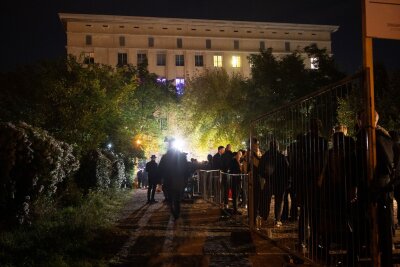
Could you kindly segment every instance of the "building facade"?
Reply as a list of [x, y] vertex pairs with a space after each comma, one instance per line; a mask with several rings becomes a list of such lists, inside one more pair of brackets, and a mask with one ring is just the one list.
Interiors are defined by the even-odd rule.
[[[272, 48], [273, 54], [278, 57], [303, 48], [314, 43], [320, 48], [325, 48], [331, 54], [331, 34], [337, 30], [338, 26], [299, 24], [213, 20], [144, 17], [124, 16], [73, 14], [60, 13], [60, 18], [64, 25], [67, 35], [67, 53], [74, 55], [86, 63], [100, 63], [114, 66], [128, 64], [137, 65], [147, 59], [149, 72], [155, 73], [162, 79], [174, 80], [177, 86], [183, 85], [186, 79], [193, 77], [207, 68], [224, 68], [230, 73], [236, 72], [246, 77], [250, 76], [250, 64], [247, 59], [249, 55], [259, 53], [260, 49]], [[307, 67], [313, 68], [312, 60], [304, 54], [304, 61]]]

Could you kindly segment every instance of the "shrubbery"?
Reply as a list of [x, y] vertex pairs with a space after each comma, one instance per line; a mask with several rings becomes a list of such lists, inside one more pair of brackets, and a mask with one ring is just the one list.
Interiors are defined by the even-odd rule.
[[79, 167], [79, 162], [73, 153], [73, 147], [63, 142], [58, 141], [51, 136], [45, 131], [31, 126], [25, 123], [0, 123], [0, 204], [1, 212], [10, 219], [16, 218], [21, 223], [26, 222], [32, 214], [32, 205], [40, 196], [47, 197], [53, 197], [57, 191], [59, 185], [74, 173]]
[[76, 176], [76, 182], [80, 188], [81, 188], [87, 193], [91, 189], [105, 189], [112, 188], [117, 189], [121, 188], [126, 179], [125, 176], [125, 168], [124, 161], [119, 157], [109, 151], [102, 151], [99, 149], [90, 151], [82, 158], [81, 163], [81, 167]]

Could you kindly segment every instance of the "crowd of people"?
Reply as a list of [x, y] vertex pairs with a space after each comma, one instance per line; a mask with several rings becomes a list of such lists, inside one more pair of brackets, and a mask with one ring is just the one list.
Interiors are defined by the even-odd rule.
[[[233, 212], [237, 214], [237, 200], [241, 188], [240, 177], [233, 174], [248, 174], [253, 183], [253, 212], [255, 221], [260, 220], [265, 224], [272, 221], [276, 227], [281, 227], [285, 221], [298, 221], [298, 246], [306, 249], [314, 255], [323, 254], [335, 249], [347, 250], [349, 260], [365, 257], [369, 257], [371, 225], [370, 205], [375, 205], [377, 210], [378, 235], [382, 266], [391, 266], [394, 227], [393, 210], [393, 196], [400, 202], [400, 165], [399, 161], [400, 153], [399, 133], [395, 131], [388, 132], [377, 124], [378, 113], [374, 127], [376, 136], [376, 166], [372, 182], [368, 181], [366, 156], [368, 145], [366, 136], [367, 130], [363, 113], [359, 113], [357, 121], [357, 133], [355, 137], [348, 136], [346, 125], [337, 125], [328, 140], [321, 135], [321, 121], [317, 119], [310, 120], [308, 132], [300, 134], [289, 144], [281, 148], [277, 140], [272, 136], [268, 137], [267, 149], [263, 154], [258, 140], [253, 137], [250, 150], [233, 152], [230, 145], [218, 147], [218, 151], [212, 158], [209, 154], [209, 169], [221, 171], [221, 188], [224, 204], [228, 205], [228, 192], [231, 188], [232, 196]], [[272, 197], [274, 197], [274, 206], [273, 219], [268, 220]], [[400, 212], [396, 212], [399, 219]]]
[[[224, 208], [228, 208], [229, 192], [231, 192], [233, 215], [241, 214], [238, 208], [239, 204], [247, 204], [248, 190], [247, 179], [253, 179], [253, 207], [254, 221], [261, 220], [264, 224], [273, 221], [275, 227], [280, 227], [289, 221], [298, 223], [298, 245], [315, 254], [339, 248], [347, 250], [349, 259], [369, 257], [371, 220], [370, 206], [375, 204], [377, 211], [379, 246], [383, 266], [391, 266], [394, 227], [393, 210], [393, 196], [400, 202], [400, 148], [399, 133], [395, 131], [388, 132], [377, 124], [378, 113], [374, 127], [376, 136], [376, 167], [372, 182], [367, 179], [367, 129], [363, 113], [359, 113], [357, 123], [357, 133], [355, 137], [347, 136], [347, 127], [343, 125], [336, 126], [328, 140], [321, 135], [321, 121], [315, 118], [309, 122], [309, 132], [298, 134], [295, 140], [281, 147], [277, 139], [272, 136], [268, 137], [267, 150], [263, 152], [257, 139], [253, 138], [249, 149], [233, 152], [231, 145], [219, 146], [216, 155], [208, 155], [206, 162], [200, 166], [196, 160], [187, 161], [186, 154], [175, 150], [170, 147], [157, 166], [154, 154], [146, 165], [145, 171], [148, 177], [148, 190], [147, 199], [149, 204], [156, 202], [154, 196], [157, 184], [163, 184], [165, 200], [170, 205], [173, 216], [177, 219], [180, 213], [180, 201], [189, 178], [196, 169], [219, 170], [219, 182]], [[273, 218], [268, 220], [272, 198], [274, 202]], [[396, 212], [399, 219], [400, 212]]]

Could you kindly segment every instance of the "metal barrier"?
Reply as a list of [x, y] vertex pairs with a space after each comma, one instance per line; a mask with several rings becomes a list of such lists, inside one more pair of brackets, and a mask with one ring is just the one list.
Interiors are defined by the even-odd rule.
[[248, 174], [233, 174], [222, 172], [219, 170], [198, 170], [199, 184], [199, 193], [205, 200], [213, 203], [225, 209], [233, 215], [242, 215], [244, 218], [248, 218], [247, 210], [248, 204]]
[[364, 137], [358, 133], [355, 124], [356, 111], [362, 106], [362, 75], [359, 74], [271, 112], [251, 122], [251, 159], [252, 175], [249, 181], [250, 204], [249, 209], [251, 227], [283, 246], [319, 264], [337, 266], [359, 266], [364, 261], [370, 261], [369, 248], [370, 227], [369, 226], [367, 182], [365, 174], [365, 160]]

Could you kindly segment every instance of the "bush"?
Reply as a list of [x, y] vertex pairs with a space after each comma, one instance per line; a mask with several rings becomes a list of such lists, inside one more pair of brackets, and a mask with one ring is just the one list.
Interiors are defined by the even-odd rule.
[[69, 178], [79, 167], [79, 162], [73, 153], [73, 147], [66, 143], [56, 140], [45, 131], [22, 122], [16, 124], [8, 123], [0, 123], [0, 207], [2, 214], [5, 214], [8, 220], [18, 219], [19, 223], [29, 222], [32, 214], [32, 204], [41, 196], [49, 198], [53, 198], [62, 182]]
[[101, 149], [98, 149], [89, 151], [86, 155], [82, 157], [81, 162], [81, 166], [76, 176], [76, 184], [86, 192], [84, 193], [88, 193], [90, 189], [105, 189], [109, 188], [111, 182], [110, 178], [112, 169], [112, 164], [110, 160], [102, 154]]

